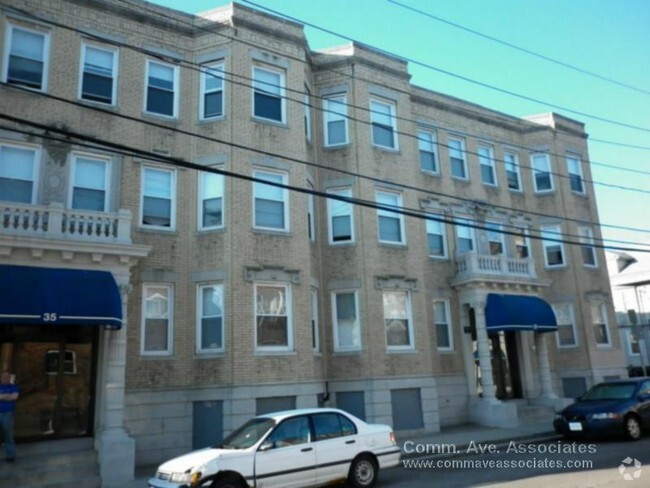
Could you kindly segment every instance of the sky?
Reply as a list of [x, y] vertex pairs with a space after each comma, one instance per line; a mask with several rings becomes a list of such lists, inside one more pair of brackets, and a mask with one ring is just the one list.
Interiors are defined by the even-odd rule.
[[[621, 242], [611, 244], [633, 247], [650, 240], [650, 51], [650, 0], [394, 0], [400, 3], [559, 61], [645, 91], [634, 90], [563, 67], [488, 40], [396, 5], [388, 0], [254, 0], [256, 4], [409, 59], [415, 60], [451, 73], [544, 102], [540, 103], [508, 95], [410, 62], [411, 83], [515, 116], [522, 116], [553, 111], [584, 122], [590, 138], [589, 153], [603, 237]], [[157, 4], [194, 14], [229, 3], [222, 0], [153, 0]], [[305, 33], [313, 50], [348, 43], [343, 39], [306, 26]], [[644, 130], [608, 123], [602, 119], [639, 127]], [[647, 149], [631, 148], [624, 145], [642, 146]], [[242, 0], [243, 5], [258, 8]]]

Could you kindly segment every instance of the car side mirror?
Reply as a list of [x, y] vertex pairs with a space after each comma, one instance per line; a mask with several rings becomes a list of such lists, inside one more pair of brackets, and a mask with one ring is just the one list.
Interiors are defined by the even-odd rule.
[[650, 399], [650, 393], [642, 393], [637, 396], [639, 401], [649, 401]]
[[275, 445], [275, 443], [271, 441], [266, 441], [262, 443], [258, 449], [259, 452], [263, 452], [272, 449]]

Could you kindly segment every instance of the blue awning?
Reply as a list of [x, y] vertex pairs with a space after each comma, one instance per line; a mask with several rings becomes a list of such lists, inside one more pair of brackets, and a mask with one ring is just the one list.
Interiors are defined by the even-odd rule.
[[0, 324], [88, 325], [100, 325], [118, 329], [122, 324], [122, 308], [120, 294], [115, 280], [110, 272], [47, 268], [7, 265], [0, 265]]
[[555, 315], [550, 305], [540, 297], [517, 295], [488, 294], [485, 313], [487, 330], [488, 332], [520, 330], [531, 330], [539, 332], [553, 332], [557, 330], [557, 323]]

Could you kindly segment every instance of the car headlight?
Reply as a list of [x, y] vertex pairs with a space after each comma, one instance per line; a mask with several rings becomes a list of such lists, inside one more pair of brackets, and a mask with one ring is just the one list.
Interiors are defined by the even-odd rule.
[[188, 483], [192, 484], [197, 482], [201, 476], [201, 472], [197, 471], [192, 473], [190, 469], [182, 473], [172, 473], [170, 479], [171, 482], [180, 483]]
[[620, 414], [612, 412], [607, 412], [603, 413], [596, 413], [591, 415], [591, 418], [595, 420], [615, 419], [621, 416], [620, 415]]

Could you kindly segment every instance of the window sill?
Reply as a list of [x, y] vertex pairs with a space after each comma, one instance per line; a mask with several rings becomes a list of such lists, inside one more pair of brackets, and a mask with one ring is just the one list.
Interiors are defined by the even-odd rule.
[[86, 105], [96, 107], [103, 109], [117, 112], [119, 107], [115, 104], [112, 104], [85, 99], [81, 98], [77, 98], [77, 102]]
[[390, 153], [398, 155], [402, 152], [400, 150], [398, 147], [396, 148], [384, 146], [379, 145], [372, 143], [372, 148], [379, 151]]
[[524, 190], [520, 188], [521, 189], [516, 189], [508, 187], [508, 190], [512, 193], [516, 194], [517, 195], [524, 195]]
[[173, 360], [175, 359], [173, 353], [169, 352], [170, 353], [146, 353], [140, 352], [139, 357], [141, 359], [149, 361], [150, 360]]
[[456, 350], [452, 349], [446, 349], [448, 348], [441, 349], [443, 348], [437, 348], [437, 352], [441, 355], [454, 355], [458, 352]]
[[407, 243], [403, 243], [386, 241], [378, 241], [378, 246], [381, 247], [396, 249], [403, 249], [407, 251], [408, 247]]
[[568, 268], [568, 266], [567, 264], [563, 264], [561, 265], [557, 265], [551, 266], [547, 265], [543, 268], [546, 270], [552, 271], [555, 270], [563, 270]]
[[353, 247], [356, 245], [356, 241], [347, 241], [343, 242], [329, 242], [328, 245], [334, 248], [347, 247]]
[[572, 351], [579, 348], [579, 345], [577, 344], [573, 344], [575, 345], [558, 345], [557, 347], [558, 351], [560, 351], [567, 350]]
[[225, 226], [221, 226], [223, 227], [218, 227], [201, 229], [197, 229], [196, 234], [200, 236], [202, 235], [219, 234], [226, 232], [226, 230]]
[[360, 349], [357, 349], [353, 350], [343, 350], [337, 351], [335, 350], [332, 354], [332, 356], [354, 356], [361, 355], [363, 351]]
[[441, 173], [438, 171], [425, 170], [421, 168], [420, 169], [421, 173], [425, 175], [430, 177], [439, 178], [441, 177]]
[[253, 227], [252, 230], [253, 234], [262, 235], [271, 235], [279, 237], [292, 237], [293, 233], [288, 230], [278, 230], [258, 228]]
[[226, 121], [226, 116], [224, 115], [220, 115], [222, 116], [217, 116], [209, 118], [202, 119], [200, 118], [197, 123], [200, 125], [208, 125], [206, 124], [221, 122]]
[[411, 348], [407, 349], [393, 349], [387, 348], [386, 353], [388, 355], [409, 354], [417, 354], [419, 351], [415, 349]]
[[551, 189], [553, 190], [535, 191], [534, 190], [534, 195], [537, 196], [543, 197], [544, 196], [554, 196], [556, 192], [555, 189]]
[[588, 194], [585, 192], [579, 192], [572, 190], [571, 189], [571, 194], [579, 198], [588, 199]]
[[257, 123], [276, 127], [284, 129], [289, 129], [289, 125], [286, 122], [269, 119], [266, 119], [255, 116], [251, 116], [251, 121]]
[[297, 352], [292, 350], [272, 350], [256, 349], [254, 352], [254, 357], [268, 357], [289, 356], [297, 356]]
[[435, 261], [449, 261], [449, 257], [447, 256], [442, 256], [430, 255], [429, 253], [428, 258]]
[[195, 354], [195, 358], [198, 359], [202, 360], [207, 359], [222, 359], [226, 357], [225, 351], [207, 351], [203, 352], [196, 352]]
[[468, 184], [472, 183], [471, 182], [470, 178], [464, 178], [457, 176], [451, 175], [452, 182], [453, 181], [457, 183]]
[[343, 149], [351, 147], [352, 145], [349, 141], [345, 143], [333, 145], [323, 145], [323, 150], [328, 151]]
[[137, 231], [148, 233], [161, 233], [169, 235], [178, 235], [177, 229], [173, 228], [168, 228], [149, 226], [143, 226], [141, 225], [137, 227]]
[[163, 122], [173, 126], [177, 126], [180, 125], [180, 121], [177, 116], [168, 116], [163, 114], [159, 114], [142, 111], [142, 118], [154, 120], [158, 122]]
[[613, 348], [612, 344], [596, 344], [597, 349], [604, 350], [612, 350]]

